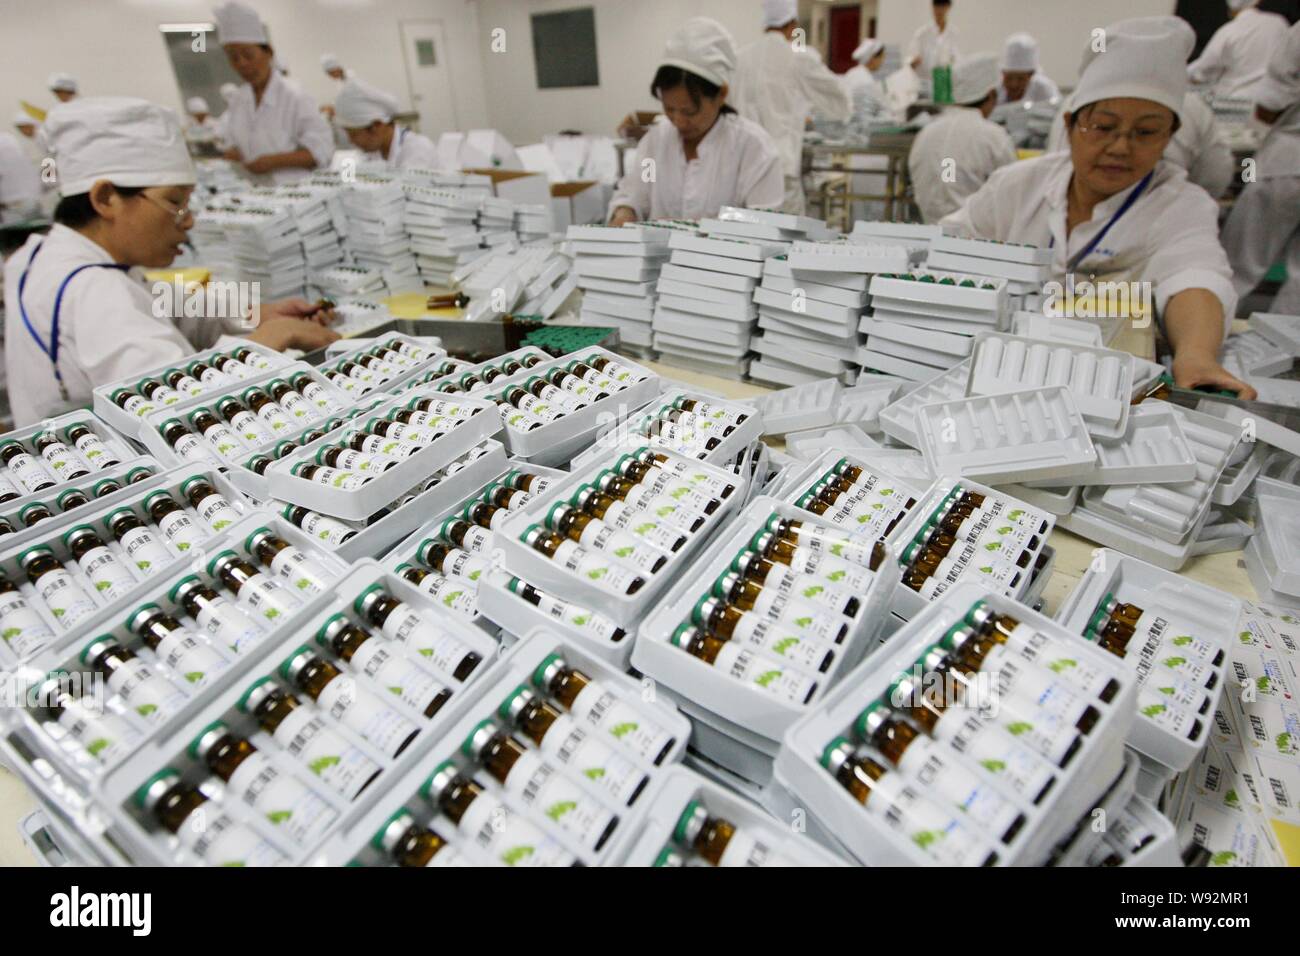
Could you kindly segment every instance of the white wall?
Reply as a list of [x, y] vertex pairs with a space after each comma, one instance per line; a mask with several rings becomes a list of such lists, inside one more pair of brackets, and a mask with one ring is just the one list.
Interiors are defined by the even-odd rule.
[[[44, 86], [49, 73], [58, 70], [77, 74], [83, 95], [108, 94], [140, 96], [179, 110], [183, 104], [158, 25], [167, 22], [211, 21], [212, 2], [200, 0], [0, 0], [0, 117], [8, 130], [8, 119], [23, 98], [46, 109], [56, 102]], [[443, 21], [448, 56], [455, 75], [455, 95], [461, 123], [468, 128], [486, 125], [487, 107], [479, 49], [478, 5], [468, 0], [254, 0], [267, 25], [276, 51], [296, 81], [320, 101], [332, 100], [336, 86], [319, 68], [319, 55], [332, 51], [362, 78], [396, 94], [407, 108], [411, 104], [403, 61], [399, 21], [405, 19], [439, 19]], [[218, 46], [209, 55], [224, 56]]]
[[[761, 0], [516, 0], [479, 0], [478, 9], [482, 61], [489, 90], [489, 115], [492, 125], [517, 144], [537, 142], [544, 135], [564, 128], [612, 134], [620, 119], [633, 109], [658, 109], [658, 105], [648, 91], [668, 35], [692, 15], [714, 17], [731, 31], [738, 47], [754, 41], [762, 34]], [[599, 87], [538, 90], [529, 15], [589, 5], [595, 8]], [[505, 29], [506, 51], [492, 53], [492, 30], [498, 27]]]
[[[1001, 52], [1006, 36], [1017, 31], [1029, 32], [1039, 41], [1042, 69], [1059, 85], [1072, 87], [1076, 84], [1078, 64], [1092, 31], [1125, 18], [1173, 14], [1175, 0], [1004, 0], [953, 0], [949, 23], [955, 31], [960, 51], [964, 54], [979, 52]], [[925, 0], [879, 0], [879, 35], [887, 42], [905, 46], [916, 28], [931, 18], [931, 4]]]

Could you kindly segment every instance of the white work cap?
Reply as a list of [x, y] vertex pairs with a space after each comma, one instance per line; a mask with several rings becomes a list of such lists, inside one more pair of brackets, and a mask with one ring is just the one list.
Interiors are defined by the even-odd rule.
[[48, 113], [45, 126], [49, 144], [54, 155], [60, 196], [85, 194], [97, 180], [106, 180], [118, 186], [137, 187], [191, 185], [196, 182], [195, 172], [176, 114], [172, 111], [141, 99], [122, 97], [92, 97], [72, 101], [55, 107]]
[[321, 69], [328, 73], [330, 70], [342, 69], [342, 64], [334, 53], [325, 53], [320, 58]]
[[780, 27], [797, 18], [797, 0], [763, 0], [764, 28]]
[[953, 101], [957, 104], [969, 104], [981, 101], [1000, 84], [1000, 76], [997, 57], [991, 53], [978, 53], [963, 57], [953, 66], [952, 77]]
[[335, 101], [335, 119], [338, 125], [345, 129], [357, 129], [367, 127], [376, 120], [389, 122], [401, 106], [395, 97], [361, 80], [353, 78], [345, 81]]
[[269, 43], [267, 32], [257, 12], [249, 6], [236, 0], [228, 0], [215, 6], [213, 13], [217, 25], [218, 41], [221, 45], [240, 43], [264, 45]]
[[874, 38], [865, 38], [852, 53], [852, 59], [861, 64], [866, 64], [879, 53], [883, 51], [885, 44], [881, 40]]
[[24, 111], [20, 110], [14, 114], [13, 121], [13, 125], [18, 126], [37, 126], [39, 122]]
[[202, 97], [196, 96], [188, 99], [186, 105], [187, 111], [191, 114], [208, 114], [210, 111], [207, 101]]
[[52, 91], [60, 91], [74, 93], [78, 92], [78, 83], [76, 77], [68, 73], [56, 72], [50, 74], [48, 80], [48, 88]]
[[232, 82], [226, 82], [220, 85], [219, 92], [228, 105], [239, 90], [239, 86]]
[[1072, 101], [1079, 109], [1105, 99], [1134, 98], [1154, 101], [1181, 116], [1187, 88], [1186, 62], [1195, 44], [1195, 33], [1186, 21], [1173, 15], [1127, 19], [1118, 22], [1104, 29], [1104, 52], [1097, 52], [1100, 42], [1091, 41], [1085, 51]]
[[1021, 32], [1010, 35], [1006, 40], [1003, 53], [1002, 69], [1011, 72], [1035, 72], [1039, 66], [1039, 45], [1035, 38], [1029, 34]]
[[690, 19], [669, 38], [660, 64], [678, 67], [701, 77], [718, 86], [728, 85], [736, 68], [736, 53], [733, 39], [724, 26], [712, 18], [696, 17]]
[[1238, 12], [1250, 6], [1257, 4], [1260, 0], [1227, 0], [1230, 10], [1234, 12]]

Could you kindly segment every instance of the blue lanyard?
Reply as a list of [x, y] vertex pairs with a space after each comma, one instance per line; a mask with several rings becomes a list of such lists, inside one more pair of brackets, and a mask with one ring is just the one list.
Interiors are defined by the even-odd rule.
[[[1112, 216], [1101, 231], [1078, 253], [1067, 261], [1066, 272], [1073, 272], [1083, 260], [1095, 250], [1111, 229], [1130, 209], [1147, 189], [1154, 175], [1153, 169], [1139, 183], [1116, 212]], [[1054, 248], [1054, 236], [1049, 244], [1049, 248]]]
[[130, 267], [126, 265], [113, 263], [88, 263], [77, 267], [65, 276], [58, 288], [52, 312], [49, 346], [45, 343], [31, 322], [23, 301], [23, 294], [30, 270], [37, 255], [43, 246], [42, 241], [34, 249], [19, 279], [18, 292], [18, 302], [22, 320], [27, 330], [40, 349], [48, 356], [54, 368], [54, 375], [61, 392], [67, 397], [58, 364], [59, 338], [59, 327], [62, 299], [69, 283], [78, 273], [91, 268], [108, 268], [126, 272]]

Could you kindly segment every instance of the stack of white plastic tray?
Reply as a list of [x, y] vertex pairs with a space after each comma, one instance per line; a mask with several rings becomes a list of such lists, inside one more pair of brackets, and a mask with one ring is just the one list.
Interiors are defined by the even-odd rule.
[[[1139, 686], [1145, 686], [1148, 703], [1134, 702], [1135, 718], [1127, 743], [1137, 751], [1173, 772], [1185, 771], [1209, 740], [1213, 725], [1214, 711], [1228, 681], [1227, 648], [1235, 641], [1242, 601], [1223, 592], [1108, 549], [1102, 549], [1057, 613], [1057, 621], [1074, 634], [1083, 634], [1107, 595], [1122, 604], [1132, 604], [1142, 609], [1137, 631], [1124, 657], [1113, 658], [1138, 678]], [[1159, 707], [1161, 670], [1138, 642], [1147, 640], [1179, 646], [1194, 645], [1206, 648], [1204, 656], [1190, 650], [1183, 656], [1192, 661], [1201, 661], [1214, 674], [1213, 686], [1204, 690], [1211, 702], [1206, 712], [1196, 714], [1201, 732], [1194, 738], [1188, 733], [1178, 733], [1149, 711]]]
[[1097, 453], [1070, 392], [1061, 387], [1035, 388], [995, 395], [979, 395], [921, 406], [916, 413], [922, 450], [932, 471], [990, 482], [1044, 480], [1062, 481], [1097, 470]]
[[421, 277], [429, 284], [446, 286], [451, 284], [451, 272], [483, 255], [482, 236], [477, 223], [479, 205], [484, 197], [478, 189], [428, 185], [407, 181], [402, 184], [404, 200], [402, 222]]
[[[1107, 320], [1069, 319], [1050, 316], [1034, 312], [1017, 311], [1012, 317], [1011, 332], [1018, 336], [1063, 344], [1075, 344], [1100, 348], [1106, 345], [1106, 333], [1098, 322], [1107, 322], [1107, 332], [1112, 324]], [[1118, 331], [1118, 321], [1113, 326]]]
[[[980, 494], [986, 499], [979, 508], [993, 519], [989, 527], [994, 528], [1002, 521], [1020, 526], [1025, 532], [1019, 548], [1029, 556], [1026, 564], [1012, 567], [1004, 560], [996, 564], [981, 565], [977, 555], [978, 542], [957, 541], [950, 553], [950, 559], [959, 561], [942, 581], [935, 581], [937, 595], [973, 579], [991, 590], [1030, 604], [1039, 596], [1050, 575], [1055, 551], [1046, 543], [1056, 522], [1054, 516], [1004, 492], [969, 480], [941, 476], [888, 536], [887, 543], [899, 572], [892, 611], [902, 619], [909, 620], [931, 602], [903, 583], [903, 557], [909, 547], [928, 528], [931, 518], [954, 489]], [[1001, 548], [987, 541], [983, 547], [996, 554]]]
[[[588, 866], [621, 864], [646, 827], [651, 809], [681, 757], [691, 726], [667, 701], [646, 698], [636, 680], [541, 628], [502, 655], [487, 674], [445, 708], [448, 713], [428, 740], [414, 744], [394, 769], [390, 782], [365, 792], [311, 855], [312, 860], [337, 867], [353, 862], [368, 866], [392, 865], [373, 843], [396, 814], [404, 810], [419, 824], [434, 830], [474, 865], [493, 866], [533, 865], [555, 852]], [[537, 683], [537, 673], [554, 656], [582, 673], [610, 696], [598, 711], [572, 715], [612, 748], [614, 757], [630, 763], [629, 776], [641, 771], [649, 780], [630, 805], [569, 765], [566, 754], [538, 748], [499, 714], [500, 707], [523, 685], [547, 701], [552, 698]], [[592, 834], [602, 832], [598, 824], [583, 840], [574, 835], [579, 831], [556, 824], [563, 814], [548, 815], [512, 782], [505, 787], [464, 754], [462, 746], [486, 720], [513, 736], [516, 741], [557, 768], [547, 776], [575, 784], [586, 810], [616, 818], [598, 849]], [[533, 838], [541, 836], [545, 845], [513, 844], [498, 846], [466, 823], [463, 831], [421, 794], [426, 784], [448, 760], [459, 773], [475, 781], [484, 791], [480, 798], [502, 808], [493, 817], [504, 832], [520, 818], [530, 824]], [[630, 737], [624, 725], [631, 720], [636, 730]], [[584, 816], [579, 807], [572, 807], [575, 819]]]
[[[109, 843], [123, 850], [133, 864], [192, 865], [200, 861], [137, 806], [134, 794], [165, 766], [176, 769], [187, 782], [201, 785], [213, 799], [208, 813], [220, 809], [261, 837], [293, 864], [329, 862], [311, 851], [323, 836], [296, 843], [292, 830], [251, 811], [187, 751], [213, 722], [221, 721], [236, 734], [245, 737], [285, 773], [308, 786], [333, 819], [321, 829], [326, 837], [351, 812], [377, 798], [391, 783], [420, 762], [421, 756], [456, 717], [458, 698], [492, 672], [497, 648], [487, 636], [442, 614], [434, 603], [368, 560], [341, 574], [334, 591], [314, 598], [259, 643], [252, 652], [234, 661], [187, 701], [173, 718], [149, 729], [103, 772], [94, 794], [94, 815]], [[332, 652], [323, 650], [313, 638], [329, 619], [340, 612], [354, 622], [359, 620], [351, 604], [376, 582], [423, 617], [432, 626], [457, 638], [481, 656], [481, 662], [462, 683], [438, 670], [432, 673], [452, 691], [451, 699], [430, 719], [394, 696], [384, 702], [418, 728], [419, 734], [403, 752], [393, 758], [322, 711], [323, 722], [350, 747], [354, 756], [369, 760], [379, 770], [374, 782], [351, 800], [325, 785], [239, 708], [239, 702], [254, 683], [275, 672], [301, 646], [307, 646], [347, 672]], [[310, 707], [308, 695], [273, 675], [272, 683], [289, 690]]]
[[969, 395], [998, 395], [1030, 388], [1058, 386], [1069, 390], [1091, 433], [1098, 438], [1118, 438], [1124, 434], [1132, 392], [1132, 357], [1124, 352], [1073, 345], [1056, 345], [1009, 335], [985, 333], [976, 337], [967, 389]]
[[634, 594], [621, 593], [604, 584], [599, 574], [579, 574], [531, 547], [522, 540], [529, 527], [544, 526], [547, 515], [556, 504], [569, 501], [581, 485], [591, 482], [604, 468], [612, 468], [624, 453], [616, 449], [607, 457], [588, 464], [582, 471], [568, 474], [506, 518], [495, 541], [496, 563], [559, 598], [593, 609], [626, 628], [635, 624], [656, 604], [656, 600], [718, 528], [737, 510], [744, 483], [726, 471], [667, 450], [656, 453], [667, 456], [666, 468], [676, 473], [663, 492], [672, 498], [677, 488], [689, 483], [698, 494], [708, 496], [692, 476], [699, 475], [715, 482], [731, 484], [734, 491], [719, 500], [720, 504], [687, 538], [686, 544], [669, 558], [656, 574], [642, 571], [630, 564], [624, 565], [646, 581]]
[[289, 209], [255, 203], [239, 205], [223, 219], [225, 234], [233, 254], [236, 280], [242, 283], [255, 283], [263, 296], [272, 301], [291, 295], [302, 295], [307, 284], [306, 261], [296, 221]]
[[357, 265], [374, 270], [384, 278], [384, 285], [390, 291], [397, 291], [395, 279], [402, 276], [419, 282], [418, 266], [411, 250], [411, 239], [403, 222], [405, 199], [401, 177], [394, 171], [385, 171], [357, 175], [341, 189], [340, 199], [347, 221], [346, 247]]
[[[121, 388], [137, 395], [136, 386], [147, 378], [161, 381], [166, 372], [179, 369], [183, 371], [196, 361], [209, 366], [214, 358], [229, 354], [234, 350], [213, 348], [200, 351], [180, 362], [155, 367], [143, 373], [97, 387], [93, 390], [93, 410], [98, 417], [127, 437], [138, 438], [143, 428], [142, 419], [148, 414], [164, 407], [161, 402], [143, 401], [135, 412], [129, 412], [112, 401], [112, 395]], [[260, 364], [253, 369], [256, 374], [241, 380], [229, 375], [211, 376], [211, 383], [199, 382], [202, 391], [197, 393], [198, 397], [210, 399], [240, 386], [262, 379], [290, 364], [281, 354], [252, 342], [246, 342], [244, 346], [254, 353], [252, 360]], [[173, 405], [194, 398], [195, 394], [182, 394], [182, 399], [174, 401]]]
[[763, 261], [781, 252], [783, 244], [726, 235], [710, 229], [704, 236], [677, 232], [668, 241], [673, 258], [659, 275], [653, 325], [655, 348], [674, 362], [679, 355], [695, 362], [711, 363], [719, 367], [719, 374], [728, 375], [736, 366], [745, 366], [757, 314], [753, 298], [754, 280], [762, 271]]
[[1098, 439], [1094, 444], [1097, 454], [1096, 468], [1086, 473], [1073, 475], [1068, 480], [1031, 482], [1031, 486], [1050, 488], [1090, 485], [1157, 483], [1178, 483], [1192, 480], [1196, 477], [1197, 461], [1185, 436], [1181, 418], [1166, 402], [1148, 401], [1133, 408], [1128, 418], [1124, 435], [1117, 439]]
[[1184, 437], [1197, 461], [1195, 478], [1174, 484], [1148, 483], [1085, 487], [1074, 511], [1061, 518], [1061, 526], [1084, 537], [1173, 571], [1183, 567], [1208, 513], [1212, 495], [1227, 462], [1241, 438], [1239, 428], [1219, 418], [1171, 405], [1169, 409], [1179, 417]]
[[1293, 497], [1259, 492], [1255, 500], [1255, 533], [1244, 548], [1245, 563], [1248, 575], [1262, 599], [1285, 604], [1294, 604], [1300, 600], [1300, 525], [1297, 521], [1297, 500]]
[[654, 290], [656, 281], [669, 253], [668, 242], [673, 231], [665, 227], [642, 224], [631, 224], [620, 228], [596, 225], [575, 225], [569, 227], [566, 234], [577, 279], [577, 287], [584, 290], [582, 320], [588, 324], [608, 324], [617, 326], [625, 341], [637, 346], [649, 346], [652, 341], [651, 325], [654, 313]]
[[815, 686], [806, 701], [796, 703], [747, 684], [744, 678], [716, 668], [671, 643], [681, 624], [689, 622], [696, 603], [710, 592], [713, 582], [730, 569], [733, 561], [775, 515], [827, 530], [834, 526], [788, 505], [762, 495], [743, 511], [674, 584], [641, 625], [632, 657], [632, 666], [655, 681], [693, 721], [692, 747], [710, 760], [760, 787], [770, 782], [773, 761], [786, 728], [817, 704], [871, 649], [886, 613], [892, 587], [887, 570], [872, 577], [865, 593], [858, 593], [859, 611], [854, 619], [827, 614], [849, 626], [826, 671], [815, 674]]
[[[993, 851], [998, 865], [1040, 865], [1118, 775], [1124, 764], [1123, 740], [1133, 722], [1135, 684], [1119, 662], [1028, 607], [976, 585], [963, 583], [955, 587], [891, 637], [887, 646], [863, 663], [785, 732], [776, 764], [776, 785], [791, 795], [793, 805], [803, 806], [861, 862], [870, 865], [941, 865], [948, 848], [952, 863], [965, 851], [963, 865], [980, 866]], [[941, 815], [952, 815], [952, 828], [965, 828], [964, 839], [927, 853], [926, 843], [903, 831], [889, 806], [874, 808], [871, 801], [887, 798], [873, 791], [863, 806], [821, 763], [823, 754], [835, 738], [846, 737], [858, 752], [864, 746], [854, 730], [860, 714], [876, 700], [890, 700], [891, 685], [900, 675], [914, 678], [919, 693], [931, 694], [929, 681], [922, 686], [921, 658], [981, 601], [995, 613], [1010, 616], [1070, 652], [1069, 657], [1117, 683], [1118, 689], [1109, 702], [1090, 697], [1098, 718], [1064, 768], [1049, 764], [1054, 781], [1046, 793], [1022, 794], [973, 755], [950, 743], [937, 744], [944, 761], [979, 777], [990, 795], [1011, 803], [1025, 820], [1008, 843], [985, 831], [956, 804], [943, 804], [937, 782], [913, 779], [878, 755], [873, 758], [891, 773], [898, 773], [915, 792], [912, 799], [940, 803], [929, 811], [931, 825]], [[954, 713], [943, 718], [960, 722], [959, 713], [978, 714], [946, 699], [948, 692], [940, 691]], [[1011, 721], [1006, 712], [992, 720]]]
[[1043, 286], [1051, 274], [1052, 250], [1025, 244], [1007, 243], [990, 240], [942, 236], [932, 241], [927, 263], [930, 268], [994, 277], [1007, 281], [1009, 293], [1015, 301], [1015, 307], [1034, 311]]

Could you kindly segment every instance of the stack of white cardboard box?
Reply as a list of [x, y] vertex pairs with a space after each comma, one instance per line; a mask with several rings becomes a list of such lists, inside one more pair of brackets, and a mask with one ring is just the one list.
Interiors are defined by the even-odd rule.
[[398, 174], [359, 174], [343, 189], [342, 202], [348, 221], [347, 247], [355, 264], [380, 271], [390, 292], [420, 290], [423, 286], [409, 236], [403, 223], [405, 200], [402, 181]]
[[427, 284], [448, 285], [453, 271], [475, 260], [484, 254], [481, 235], [477, 224], [478, 208], [484, 197], [478, 190], [428, 186], [408, 182], [403, 185], [405, 204], [402, 218], [421, 277]]
[[674, 230], [667, 224], [640, 223], [621, 227], [594, 225], [576, 225], [568, 227], [566, 249], [573, 256], [577, 287], [585, 290], [580, 318], [584, 324], [609, 325], [619, 328], [623, 343], [643, 348], [651, 347], [656, 282], [669, 253], [668, 241]]

